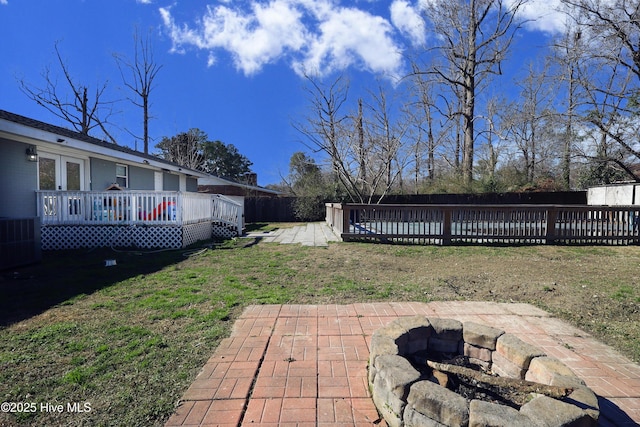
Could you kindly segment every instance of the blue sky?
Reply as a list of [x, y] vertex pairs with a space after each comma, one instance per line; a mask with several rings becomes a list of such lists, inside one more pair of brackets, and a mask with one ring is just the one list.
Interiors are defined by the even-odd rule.
[[[252, 162], [260, 185], [276, 183], [288, 172], [288, 160], [295, 151], [306, 151], [301, 135], [290, 125], [304, 113], [307, 103], [302, 70], [315, 70], [327, 75], [345, 69], [353, 81], [365, 87], [381, 76], [401, 76], [405, 69], [403, 50], [424, 40], [425, 34], [418, 13], [420, 0], [245, 0], [241, 1], [105, 0], [0, 0], [0, 108], [53, 124], [67, 125], [28, 98], [19, 89], [18, 78], [38, 87], [45, 86], [41, 73], [48, 66], [62, 88], [66, 88], [55, 55], [54, 47], [56, 42], [73, 79], [94, 89], [108, 81], [106, 100], [123, 100], [130, 95], [124, 88], [113, 53], [133, 57], [133, 35], [136, 28], [145, 36], [149, 30], [156, 64], [162, 65], [152, 95], [150, 135], [156, 141], [196, 127], [207, 133], [210, 139], [232, 144]], [[539, 29], [552, 32], [559, 28], [558, 16], [552, 12], [554, 2], [539, 0], [528, 5], [527, 16], [539, 18], [523, 34], [515, 54], [520, 64], [531, 49], [526, 47], [543, 43]], [[119, 126], [110, 130], [120, 144], [138, 149], [126, 129], [141, 133], [141, 111], [126, 101], [116, 103], [111, 121]]]

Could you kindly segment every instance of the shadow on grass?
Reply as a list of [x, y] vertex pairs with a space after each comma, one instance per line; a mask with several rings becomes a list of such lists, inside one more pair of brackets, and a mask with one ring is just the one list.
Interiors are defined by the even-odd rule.
[[[154, 272], [183, 260], [184, 250], [147, 252], [126, 251], [118, 252], [108, 249], [84, 250], [69, 251], [49, 251], [43, 253], [43, 259], [41, 263], [9, 270], [0, 271], [0, 328], [29, 318], [76, 297], [90, 294], [129, 278]], [[115, 266], [106, 266], [106, 260], [115, 260]]]
[[266, 231], [270, 231], [266, 228], [270, 225], [267, 223], [247, 223], [245, 227], [245, 232]]

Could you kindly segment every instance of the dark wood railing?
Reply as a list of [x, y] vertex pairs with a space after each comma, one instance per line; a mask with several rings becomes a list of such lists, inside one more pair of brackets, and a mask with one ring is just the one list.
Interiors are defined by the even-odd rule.
[[393, 205], [331, 204], [326, 205], [326, 221], [344, 241], [372, 241], [425, 244], [483, 243], [534, 244], [606, 244], [610, 245], [637, 244], [640, 240], [640, 206], [587, 206], [565, 205]]

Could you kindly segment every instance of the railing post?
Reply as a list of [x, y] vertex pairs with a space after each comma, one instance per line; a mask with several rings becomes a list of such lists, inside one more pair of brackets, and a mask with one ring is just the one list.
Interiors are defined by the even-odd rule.
[[545, 238], [546, 244], [553, 244], [555, 241], [557, 236], [555, 231], [556, 227], [557, 215], [557, 207], [551, 207], [547, 209], [547, 214], [546, 229]]
[[443, 222], [442, 226], [443, 234], [442, 245], [451, 245], [452, 227], [452, 213], [450, 208], [445, 208], [443, 211]]
[[341, 204], [342, 215], [341, 234], [344, 233], [348, 233], [350, 230], [350, 210], [349, 206], [345, 204]]
[[[176, 220], [178, 225], [182, 225], [183, 223], [185, 204], [185, 199], [182, 192], [178, 192], [175, 199]], [[169, 213], [167, 211], [167, 221], [171, 220]]]
[[333, 228], [333, 203], [325, 203], [325, 221], [329, 226]]
[[237, 209], [237, 229], [238, 237], [239, 237], [243, 235], [244, 223], [244, 207], [243, 205], [239, 205]]

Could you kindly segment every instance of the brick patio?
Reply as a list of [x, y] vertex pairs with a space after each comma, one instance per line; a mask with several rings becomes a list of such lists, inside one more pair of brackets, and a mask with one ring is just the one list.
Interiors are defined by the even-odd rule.
[[182, 404], [166, 423], [166, 427], [181, 426], [357, 426], [386, 425], [379, 417], [369, 394], [366, 376], [369, 340], [373, 331], [401, 316], [422, 315], [477, 322], [499, 328], [537, 346], [569, 367], [600, 397], [600, 426], [636, 426], [640, 421], [640, 367], [611, 348], [595, 340], [586, 333], [552, 317], [547, 313], [528, 304], [502, 304], [486, 302], [433, 302], [429, 303], [376, 303], [341, 305], [269, 305], [248, 307], [234, 325], [231, 336], [223, 340], [182, 398]]

